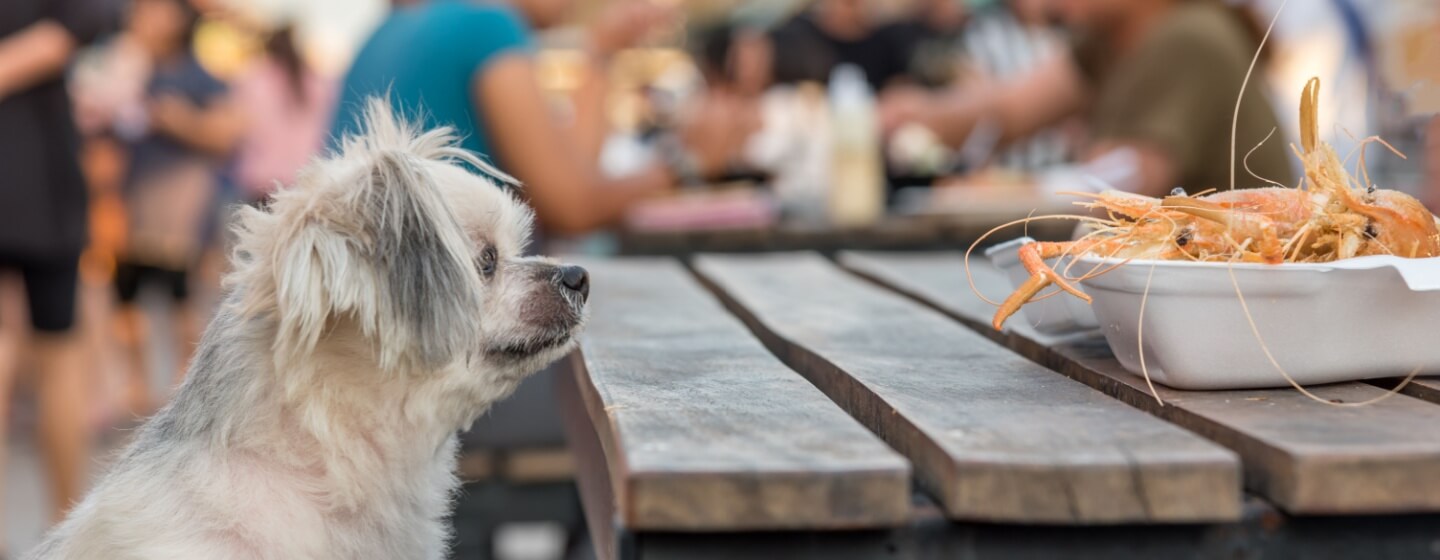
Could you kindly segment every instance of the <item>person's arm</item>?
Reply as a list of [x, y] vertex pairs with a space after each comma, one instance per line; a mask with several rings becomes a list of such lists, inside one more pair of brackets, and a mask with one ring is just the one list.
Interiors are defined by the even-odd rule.
[[570, 135], [574, 140], [578, 153], [588, 161], [598, 160], [606, 138], [607, 124], [605, 120], [605, 101], [609, 83], [603, 54], [587, 53], [587, 60], [582, 64], [579, 83], [570, 96], [573, 112], [570, 124]]
[[63, 72], [70, 58], [79, 47], [98, 38], [107, 27], [103, 9], [98, 0], [49, 0], [41, 4], [41, 12], [35, 22], [26, 27], [0, 38], [0, 99], [24, 90], [54, 78]]
[[547, 228], [563, 234], [578, 234], [617, 222], [635, 201], [668, 192], [675, 180], [662, 167], [655, 166], [633, 175], [617, 179], [604, 179], [599, 173], [594, 159], [588, 159], [559, 125], [547, 105], [537, 80], [534, 65], [528, 56], [519, 53], [503, 55], [476, 74], [473, 87], [477, 113], [483, 114], [490, 137], [507, 170], [521, 181], [539, 217]]
[[580, 69], [579, 83], [570, 97], [574, 111], [571, 126], [571, 134], [582, 157], [589, 161], [598, 161], [608, 130], [605, 118], [605, 108], [608, 91], [608, 62], [614, 55], [638, 42], [650, 31], [674, 18], [675, 9], [647, 2], [626, 2], [611, 4], [588, 29], [585, 61]]
[[986, 120], [995, 126], [1002, 144], [1018, 140], [1054, 124], [1079, 111], [1086, 100], [1085, 86], [1079, 71], [1068, 56], [1055, 56], [1026, 75], [1013, 81], [973, 90], [963, 90], [938, 96], [929, 96], [913, 91], [901, 91], [882, 99], [882, 121], [891, 129], [907, 122], [917, 122], [931, 129], [947, 144], [953, 147], [961, 146], [979, 122]]
[[1158, 146], [1135, 141], [1110, 141], [1101, 143], [1087, 153], [1080, 163], [1049, 168], [1035, 175], [1040, 192], [1052, 194], [1060, 192], [1099, 192], [1112, 189], [1150, 196], [1165, 196], [1174, 185], [1179, 172], [1173, 158]]
[[[1147, 196], [1163, 196], [1175, 186], [1179, 176], [1179, 170], [1173, 158], [1161, 147], [1147, 143], [1134, 141], [1113, 141], [1099, 144], [1087, 154], [1082, 167], [1097, 177], [1103, 177], [1110, 187]], [[1123, 161], [1125, 165], [1115, 165], [1110, 162]]]
[[77, 46], [77, 41], [64, 26], [54, 20], [42, 20], [0, 40], [0, 99], [55, 77], [61, 73]]
[[195, 149], [216, 155], [228, 155], [237, 145], [243, 132], [243, 119], [239, 111], [229, 99], [221, 98], [213, 100], [204, 108], [198, 107], [184, 98], [174, 95], [162, 95], [153, 101], [150, 106], [152, 126], [167, 135]]

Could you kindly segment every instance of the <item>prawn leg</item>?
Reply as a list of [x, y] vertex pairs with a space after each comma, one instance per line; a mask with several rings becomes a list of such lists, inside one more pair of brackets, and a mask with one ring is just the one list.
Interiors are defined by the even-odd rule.
[[1058, 257], [1080, 250], [1078, 243], [1035, 242], [1021, 248], [1018, 253], [1019, 259], [1026, 269], [1032, 276], [1044, 276], [1063, 290], [1084, 300], [1088, 303], [1090, 300], [1089, 296], [1075, 287], [1045, 263], [1045, 259]]
[[1031, 276], [1001, 304], [993, 319], [992, 324], [995, 329], [1000, 330], [1006, 320], [1032, 299], [1045, 288], [1053, 284], [1065, 291], [1089, 303], [1092, 299], [1065, 279], [1044, 262], [1045, 259], [1061, 256], [1077, 248], [1077, 243], [1036, 242], [1021, 247], [1018, 257]]

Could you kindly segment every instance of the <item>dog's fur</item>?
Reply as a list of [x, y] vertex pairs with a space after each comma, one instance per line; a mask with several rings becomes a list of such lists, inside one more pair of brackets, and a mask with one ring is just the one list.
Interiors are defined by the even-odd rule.
[[[561, 267], [545, 259], [522, 257], [533, 214], [507, 190], [467, 170], [462, 163], [510, 180], [455, 146], [448, 129], [420, 133], [395, 117], [382, 101], [367, 105], [367, 132], [346, 140], [338, 154], [314, 162], [264, 210], [244, 209], [236, 224], [238, 239], [224, 301], [202, 340], [188, 378], [170, 405], [147, 423], [97, 486], [29, 557], [36, 560], [265, 559], [439, 559], [445, 555], [449, 533], [444, 522], [456, 484], [457, 433], [531, 373], [569, 350], [585, 316], [584, 293], [563, 286]], [[487, 248], [495, 248], [499, 264], [487, 275]]]

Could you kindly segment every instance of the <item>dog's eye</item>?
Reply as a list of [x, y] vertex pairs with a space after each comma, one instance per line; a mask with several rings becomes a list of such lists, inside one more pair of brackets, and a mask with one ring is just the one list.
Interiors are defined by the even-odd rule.
[[494, 275], [498, 258], [497, 250], [492, 246], [488, 246], [483, 249], [479, 259], [479, 271], [487, 278]]

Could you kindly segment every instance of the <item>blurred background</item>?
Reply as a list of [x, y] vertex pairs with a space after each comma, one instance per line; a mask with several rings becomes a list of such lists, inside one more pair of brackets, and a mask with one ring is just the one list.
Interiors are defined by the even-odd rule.
[[[215, 306], [226, 266], [226, 216], [237, 205], [260, 205], [310, 159], [336, 147], [368, 95], [390, 96], [397, 110], [430, 126], [453, 125], [472, 149], [522, 181], [540, 220], [535, 252], [613, 255], [731, 251], [964, 248], [995, 226], [1033, 214], [1071, 211], [1063, 192], [1119, 189], [1148, 195], [1299, 183], [1299, 165], [1290, 148], [1298, 126], [1299, 91], [1311, 76], [1321, 77], [1321, 134], [1353, 163], [1362, 138], [1378, 134], [1409, 158], [1372, 148], [1365, 159], [1371, 181], [1440, 207], [1440, 9], [1434, 0], [1310, 0], [1293, 2], [1279, 15], [1263, 51], [1256, 52], [1282, 1], [1275, 0], [8, 0], [0, 8], [0, 283], [0, 557], [24, 552], [82, 491], [139, 421], [165, 404]], [[586, 537], [547, 374], [539, 375], [467, 433], [462, 473], [467, 482], [455, 520], [457, 558], [587, 558]], [[1036, 222], [1031, 236], [1066, 237], [1070, 229]]]

